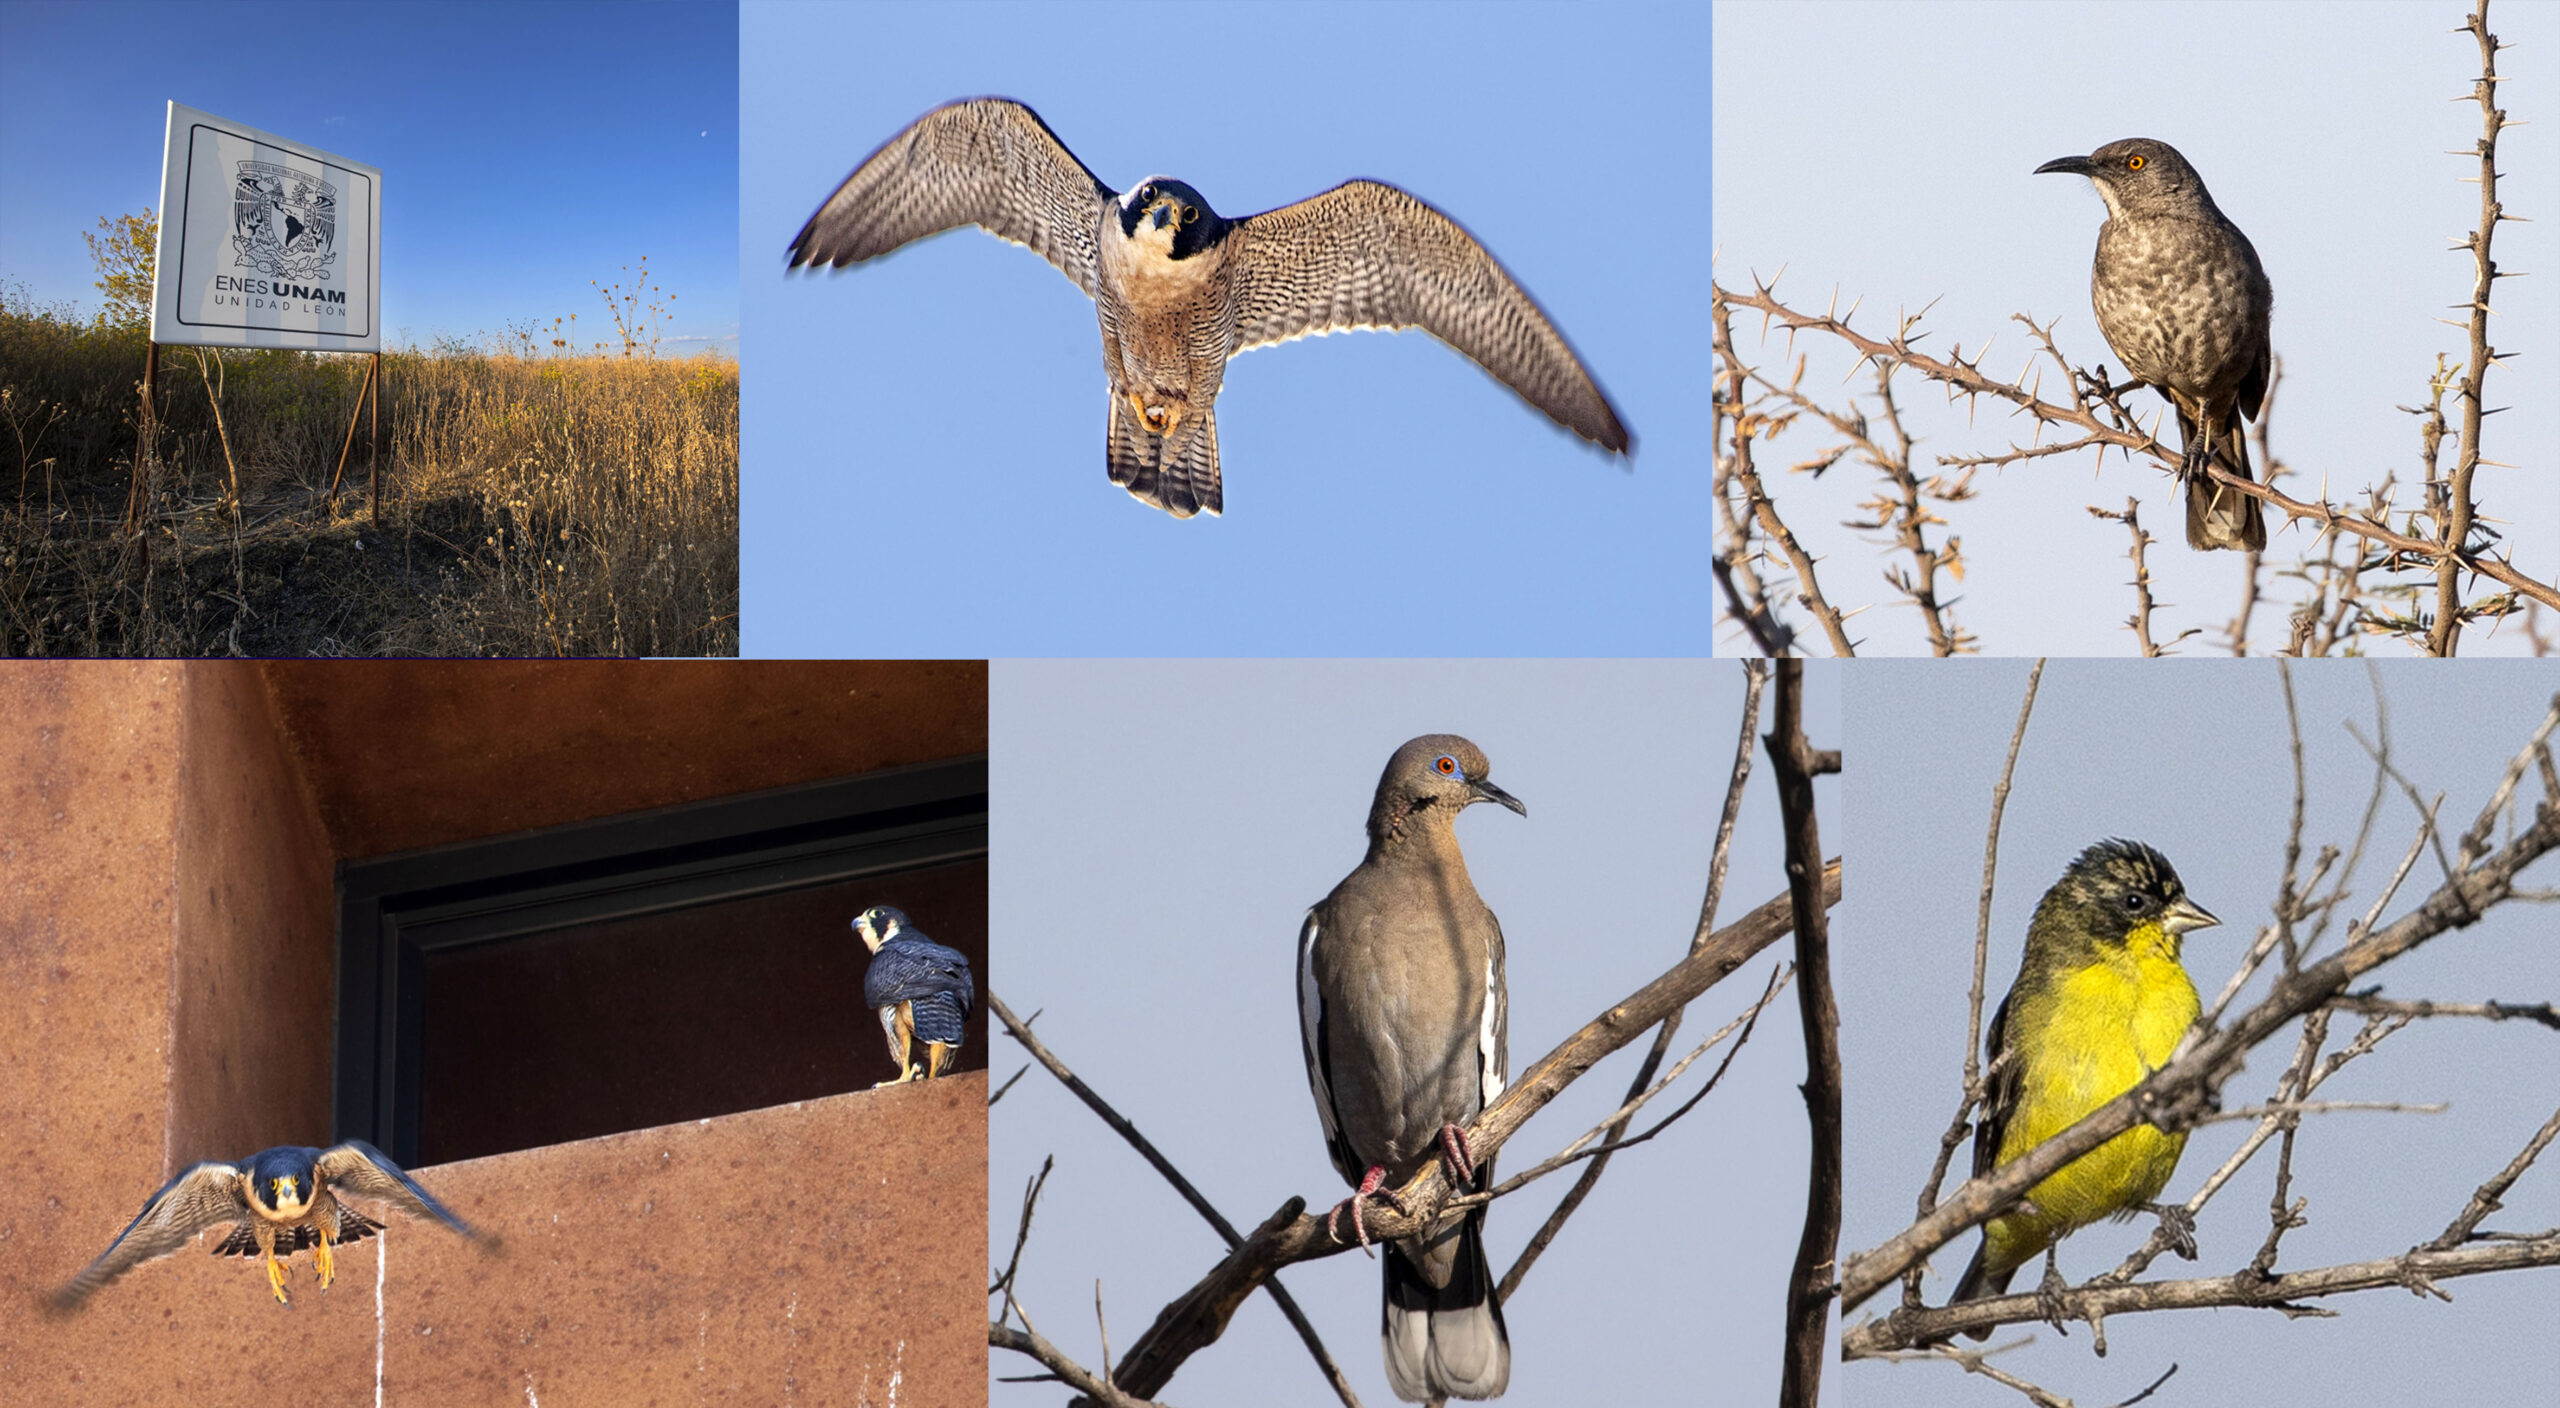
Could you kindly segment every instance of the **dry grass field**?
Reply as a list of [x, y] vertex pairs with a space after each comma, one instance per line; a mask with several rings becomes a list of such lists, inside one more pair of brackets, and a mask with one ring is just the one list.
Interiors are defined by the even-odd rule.
[[106, 330], [0, 290], [0, 655], [237, 655], [436, 656], [733, 655], [738, 652], [739, 380], [735, 361], [532, 354], [457, 347], [386, 354], [379, 398], [379, 499], [369, 490], [367, 426], [359, 426], [334, 505], [328, 493], [366, 368], [360, 357], [162, 348], [138, 534], [131, 529], [145, 342], [139, 333]]

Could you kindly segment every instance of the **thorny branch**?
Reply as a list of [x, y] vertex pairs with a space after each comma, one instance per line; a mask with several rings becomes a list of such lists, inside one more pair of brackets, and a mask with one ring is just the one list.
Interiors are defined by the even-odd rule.
[[[1809, 330], [1835, 337], [1860, 353], [1860, 360], [1899, 363], [1949, 387], [1949, 399], [1990, 397], [2035, 420], [2039, 434], [2048, 424], [2076, 428], [2081, 437], [2061, 444], [2017, 446], [1998, 456], [1943, 456], [1941, 464], [1970, 468], [2110, 447], [2149, 456], [2165, 467], [2175, 467], [2180, 456], [2138, 427], [2134, 415], [2120, 401], [2121, 392], [2073, 372], [2071, 405], [2044, 399], [2035, 386], [2006, 383], [1981, 371], [1981, 356], [1966, 361], [1957, 347], [1943, 360], [1918, 351], [1906, 331], [1881, 341], [1858, 332], [1841, 316], [1804, 314], [1778, 302], [1766, 284], [1743, 293], [1715, 285], [1713, 304], [1729, 320], [1731, 305], [1751, 308], [1791, 335]], [[2433, 562], [2452, 554], [2464, 569], [2489, 577], [2522, 595], [2560, 609], [2560, 588], [2528, 577], [2486, 548], [2460, 550], [2388, 526], [2386, 505], [2370, 505], [2360, 510], [2298, 499], [2268, 485], [2242, 479], [2217, 464], [2210, 468], [2213, 481], [2258, 499], [2292, 519], [2309, 522], [2320, 536], [2346, 532], [2409, 561]], [[2504, 604], [2474, 603], [2470, 611], [2507, 610]], [[1740, 374], [1729, 372], [1724, 380], [1739, 383]], [[1729, 332], [1717, 347], [1729, 348]]]
[[2472, 496], [2474, 475], [2481, 461], [2481, 436], [2485, 374], [2499, 358], [2487, 340], [2492, 288], [2501, 275], [2490, 252], [2497, 223], [2518, 218], [2505, 215], [2498, 198], [2497, 139], [2508, 118], [2497, 102], [2496, 53], [2502, 46], [2487, 26], [2489, 0], [2480, 0], [2462, 27], [2473, 35], [2480, 50], [2480, 73], [2472, 91], [2482, 112], [2482, 134], [2477, 144], [2480, 207], [2478, 227], [2455, 248], [2467, 248], [2473, 256], [2475, 277], [2467, 304], [2468, 366], [2460, 387], [2462, 436], [2452, 477], [2443, 490], [2438, 536], [2444, 555], [2438, 558], [2435, 620], [2429, 642], [2431, 653], [2444, 658], [2456, 655], [2463, 616], [2459, 595], [2460, 560], [2453, 552], [2471, 543], [2477, 508]]
[[[1772, 616], [1766, 592], [1749, 565], [1758, 554], [1747, 548], [1750, 532], [1756, 531], [1778, 545], [1795, 576], [1797, 600], [1821, 623], [1836, 656], [1853, 657], [1856, 651], [1845, 633], [1845, 618], [1824, 598], [1812, 560], [1781, 518], [1756, 469], [1752, 443], [1775, 428], [1769, 420], [1749, 413], [1739, 360], [1731, 355], [1730, 313], [1720, 297], [1715, 303], [1713, 341], [1727, 371], [1717, 380], [1713, 411], [1718, 425], [1716, 479], [1719, 501], [1727, 506], [1728, 548], [1717, 556], [1719, 578], [1727, 588], [1734, 613], [1746, 622]], [[1732, 597], [1737, 580], [1750, 584], [1750, 595], [1736, 600]], [[1729, 438], [1722, 433], [1722, 421], [1729, 415], [1735, 423]], [[1744, 507], [1737, 513], [1731, 508], [1737, 493]]]

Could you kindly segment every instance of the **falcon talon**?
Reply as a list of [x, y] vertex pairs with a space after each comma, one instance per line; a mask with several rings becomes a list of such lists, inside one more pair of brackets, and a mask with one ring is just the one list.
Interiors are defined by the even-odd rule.
[[944, 230], [971, 224], [1043, 256], [1095, 302], [1109, 387], [1106, 476], [1134, 498], [1180, 519], [1224, 509], [1214, 406], [1230, 359], [1246, 350], [1337, 331], [1422, 329], [1472, 360], [1557, 424], [1613, 454], [1630, 454], [1633, 442], [1609, 400], [1554, 324], [1482, 244], [1441, 211], [1394, 186], [1357, 179], [1286, 207], [1236, 219], [1219, 216], [1189, 184], [1159, 175], [1119, 193], [1100, 182], [1029, 107], [1007, 98], [956, 101], [925, 114], [865, 158], [807, 221], [789, 248], [788, 267], [848, 267]]
[[[931, 940], [898, 908], [876, 905], [852, 921], [853, 929], [873, 955], [864, 978], [865, 1004], [878, 1016], [899, 1076], [873, 1085], [877, 1089], [939, 1077], [964, 1041], [966, 1020], [974, 1009], [974, 986], [967, 956]], [[913, 1059], [917, 1040], [924, 1042], [926, 1060], [920, 1064]]]
[[478, 1232], [449, 1211], [410, 1176], [369, 1144], [353, 1139], [325, 1149], [280, 1145], [233, 1164], [205, 1160], [189, 1166], [153, 1195], [108, 1249], [51, 1298], [57, 1309], [74, 1310], [106, 1284], [139, 1264], [174, 1253], [209, 1228], [232, 1223], [230, 1235], [212, 1248], [215, 1255], [258, 1256], [276, 1301], [289, 1307], [287, 1258], [305, 1246], [311, 1247], [320, 1289], [325, 1293], [335, 1276], [334, 1245], [370, 1236], [384, 1225], [343, 1202], [345, 1194], [389, 1202], [416, 1217], [437, 1221], [468, 1238], [478, 1239]]

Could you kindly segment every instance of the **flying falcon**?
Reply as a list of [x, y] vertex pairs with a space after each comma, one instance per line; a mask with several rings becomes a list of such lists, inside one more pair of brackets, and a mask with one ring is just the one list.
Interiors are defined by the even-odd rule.
[[1481, 244], [1449, 217], [1396, 186], [1356, 179], [1292, 205], [1235, 220], [1219, 216], [1189, 184], [1157, 175], [1116, 194], [1077, 159], [1027, 105], [982, 97], [932, 110], [864, 159], [808, 221], [790, 246], [790, 267], [843, 266], [876, 258], [926, 236], [971, 223], [1044, 256], [1096, 302], [1111, 400], [1105, 453], [1110, 482], [1178, 518], [1223, 511], [1214, 407], [1229, 357], [1315, 333], [1421, 328], [1469, 357], [1559, 424], [1610, 452], [1628, 454], [1633, 442], [1608, 399], [1552, 322]]
[[[895, 1079], [876, 1083], [875, 1088], [939, 1076], [964, 1039], [964, 1024], [974, 1006], [974, 987], [967, 957], [930, 939], [895, 907], [874, 906], [853, 921], [853, 928], [873, 954], [864, 982], [866, 1005], [877, 1014], [900, 1074]], [[928, 1059], [921, 1068], [912, 1061], [913, 1044], [924, 1042]]]
[[260, 1256], [275, 1298], [288, 1306], [284, 1266], [275, 1258], [311, 1247], [321, 1289], [326, 1290], [335, 1274], [333, 1246], [369, 1237], [383, 1226], [340, 1200], [346, 1194], [387, 1202], [417, 1217], [433, 1219], [470, 1238], [480, 1235], [368, 1143], [352, 1139], [325, 1150], [302, 1146], [271, 1147], [235, 1164], [209, 1161], [192, 1164], [151, 1197], [110, 1247], [52, 1298], [58, 1309], [74, 1309], [110, 1281], [137, 1265], [174, 1253], [207, 1228], [234, 1223], [229, 1236], [213, 1248], [214, 1255]]

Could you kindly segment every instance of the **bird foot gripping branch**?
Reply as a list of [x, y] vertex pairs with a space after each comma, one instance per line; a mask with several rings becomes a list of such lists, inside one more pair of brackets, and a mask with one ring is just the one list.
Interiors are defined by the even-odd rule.
[[1337, 1221], [1344, 1209], [1349, 1208], [1358, 1244], [1366, 1252], [1371, 1243], [1364, 1222], [1363, 1205], [1367, 1199], [1374, 1197], [1391, 1204], [1400, 1215], [1410, 1213], [1399, 1191], [1382, 1186], [1387, 1172], [1383, 1166], [1372, 1165], [1366, 1171], [1356, 1192], [1333, 1208], [1327, 1215], [1327, 1234], [1336, 1242], [1340, 1242]]

